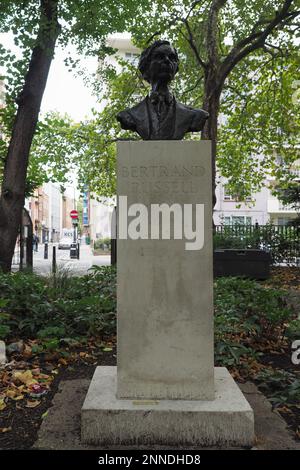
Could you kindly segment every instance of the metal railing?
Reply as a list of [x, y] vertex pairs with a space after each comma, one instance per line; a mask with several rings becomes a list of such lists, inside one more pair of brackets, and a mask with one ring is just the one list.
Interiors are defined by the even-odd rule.
[[261, 249], [270, 252], [273, 264], [300, 265], [300, 227], [277, 225], [240, 225], [219, 225], [215, 227], [214, 240], [214, 249]]

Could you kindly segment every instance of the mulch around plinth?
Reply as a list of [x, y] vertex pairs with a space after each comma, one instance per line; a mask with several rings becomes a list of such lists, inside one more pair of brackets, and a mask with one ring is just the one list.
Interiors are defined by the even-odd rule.
[[[69, 365], [63, 365], [63, 363], [54, 364], [53, 362], [41, 364], [39, 366], [42, 372], [46, 374], [53, 374], [52, 370], [57, 371], [47, 393], [43, 396], [38, 398], [39, 405], [33, 408], [28, 408], [27, 405], [34, 402], [33, 398], [18, 400], [8, 400], [5, 408], [0, 413], [0, 450], [7, 449], [30, 449], [37, 439], [37, 433], [43, 421], [47, 416], [47, 411], [52, 405], [53, 396], [57, 393], [60, 381], [78, 379], [91, 379], [95, 370], [96, 366], [116, 365], [116, 351], [114, 347], [112, 350], [98, 354], [96, 362], [94, 356], [88, 357], [82, 357], [78, 353], [78, 358]], [[32, 364], [28, 361], [26, 369], [28, 370]], [[20, 361], [21, 366], [24, 366], [24, 361]]]

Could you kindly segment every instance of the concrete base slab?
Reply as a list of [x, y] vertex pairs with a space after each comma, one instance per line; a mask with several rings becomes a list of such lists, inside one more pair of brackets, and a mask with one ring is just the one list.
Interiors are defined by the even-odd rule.
[[121, 400], [116, 398], [117, 382], [117, 367], [97, 367], [92, 380], [81, 411], [81, 438], [83, 443], [95, 445], [149, 445], [154, 444], [168, 445], [235, 446], [240, 446], [252, 447], [254, 440], [254, 419], [253, 410], [232, 378], [226, 368], [215, 368], [215, 400], [210, 401], [164, 400]]

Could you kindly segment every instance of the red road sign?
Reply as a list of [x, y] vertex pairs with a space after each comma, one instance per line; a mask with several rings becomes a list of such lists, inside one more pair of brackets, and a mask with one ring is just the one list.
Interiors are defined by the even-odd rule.
[[70, 213], [71, 218], [73, 219], [77, 219], [78, 217], [78, 211], [76, 210], [72, 210]]

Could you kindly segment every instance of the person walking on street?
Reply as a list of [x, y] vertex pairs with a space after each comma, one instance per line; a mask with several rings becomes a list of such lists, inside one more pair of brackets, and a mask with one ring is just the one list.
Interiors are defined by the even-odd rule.
[[38, 247], [39, 239], [37, 235], [35, 234], [33, 234], [33, 248], [35, 252], [38, 252]]

